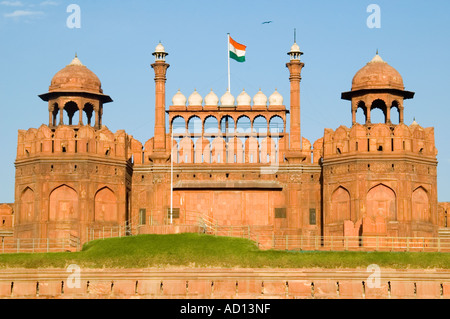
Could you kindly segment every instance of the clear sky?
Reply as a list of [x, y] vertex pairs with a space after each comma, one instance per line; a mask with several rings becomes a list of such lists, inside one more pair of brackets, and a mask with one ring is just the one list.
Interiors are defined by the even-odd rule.
[[[13, 202], [17, 130], [48, 124], [48, 105], [37, 97], [46, 92], [55, 73], [71, 62], [76, 52], [81, 61], [100, 77], [104, 92], [115, 100], [105, 106], [103, 122], [113, 132], [122, 129], [144, 143], [153, 136], [154, 90], [152, 63], [154, 47], [161, 41], [169, 54], [167, 61], [170, 65], [166, 88], [168, 105], [179, 88], [187, 97], [196, 89], [204, 97], [212, 88], [219, 97], [227, 90], [227, 32], [239, 43], [247, 45], [247, 61], [243, 63], [231, 62], [231, 93], [236, 96], [244, 89], [253, 97], [260, 87], [268, 97], [277, 88], [289, 106], [289, 73], [285, 66], [288, 59], [287, 53], [293, 43], [293, 29], [297, 28], [297, 42], [304, 53], [302, 60], [306, 65], [302, 75], [302, 134], [312, 142], [323, 136], [324, 127], [335, 129], [342, 125], [351, 126], [350, 103], [340, 99], [341, 92], [350, 90], [353, 75], [371, 59], [378, 49], [381, 57], [401, 73], [407, 90], [416, 92], [415, 99], [405, 101], [405, 122], [409, 125], [414, 119], [424, 127], [435, 127], [436, 143], [439, 153], [438, 185], [440, 201], [450, 201], [450, 145], [449, 141], [450, 45], [450, 0], [421, 1], [385, 0], [360, 1], [264, 0], [207, 0], [203, 1], [185, 0], [98, 0], [94, 1], [32, 0], [0, 0], [0, 143], [1, 147], [0, 168], [0, 202]], [[80, 7], [81, 28], [69, 28], [67, 20], [73, 12], [66, 12], [71, 3]], [[380, 28], [369, 28], [367, 21], [373, 12], [366, 12], [371, 3], [380, 7]]]

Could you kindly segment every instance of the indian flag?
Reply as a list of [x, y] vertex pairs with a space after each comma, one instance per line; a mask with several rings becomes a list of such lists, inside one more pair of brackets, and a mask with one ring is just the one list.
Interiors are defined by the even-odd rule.
[[245, 62], [246, 46], [239, 43], [235, 41], [229, 36], [229, 57], [239, 62]]

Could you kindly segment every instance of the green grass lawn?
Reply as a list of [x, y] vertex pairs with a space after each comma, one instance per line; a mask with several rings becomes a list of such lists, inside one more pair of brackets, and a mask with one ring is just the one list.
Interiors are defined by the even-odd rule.
[[107, 239], [94, 241], [86, 244], [80, 252], [72, 253], [26, 254], [10, 254], [0, 255], [0, 268], [64, 268], [71, 264], [75, 264], [85, 268], [136, 268], [181, 266], [186, 267], [265, 268], [365, 268], [369, 265], [376, 264], [385, 268], [404, 269], [408, 268], [415, 269], [450, 269], [450, 253], [362, 252], [307, 252], [263, 251], [258, 249], [253, 242], [245, 239], [237, 238], [218, 237], [196, 234], [180, 234], [178, 235], [144, 235], [132, 237]]

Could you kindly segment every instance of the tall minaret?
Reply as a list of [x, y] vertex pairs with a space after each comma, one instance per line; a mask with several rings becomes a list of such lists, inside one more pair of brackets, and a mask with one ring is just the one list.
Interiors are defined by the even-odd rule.
[[286, 64], [287, 68], [289, 69], [290, 75], [290, 145], [290, 150], [292, 154], [288, 157], [294, 156], [294, 153], [301, 153], [302, 148], [301, 125], [300, 95], [301, 72], [304, 65], [300, 60], [301, 55], [303, 55], [299, 47], [295, 41], [293, 45], [290, 52], [288, 54], [290, 57], [290, 62]]
[[151, 65], [155, 73], [155, 116], [154, 139], [154, 154], [155, 159], [164, 159], [168, 158], [166, 145], [166, 136], [165, 113], [165, 94], [166, 72], [170, 65], [165, 62], [165, 58], [168, 54], [160, 42], [156, 47], [155, 51], [152, 56], [155, 56], [155, 62]]

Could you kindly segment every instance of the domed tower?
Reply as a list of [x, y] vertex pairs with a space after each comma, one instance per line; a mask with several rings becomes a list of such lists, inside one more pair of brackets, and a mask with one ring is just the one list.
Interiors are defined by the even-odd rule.
[[90, 234], [105, 227], [109, 229], [122, 227], [130, 220], [129, 211], [133, 149], [139, 149], [135, 140], [123, 131], [111, 132], [102, 122], [103, 105], [113, 100], [103, 92], [99, 78], [75, 57], [72, 62], [56, 74], [51, 81], [49, 92], [39, 96], [49, 105], [49, 125], [42, 125], [37, 129], [19, 130], [16, 162], [15, 195], [15, 208], [17, 212], [15, 234], [16, 238], [50, 239], [50, 246], [56, 240], [62, 240], [75, 237], [84, 242], [89, 239]]
[[[408, 126], [404, 122], [404, 100], [414, 98], [414, 92], [406, 91], [401, 74], [387, 63], [377, 54], [373, 59], [357, 72], [352, 81], [352, 91], [342, 93], [342, 99], [351, 101], [352, 124], [350, 128], [341, 125], [337, 130], [325, 129], [323, 141], [323, 202], [324, 210], [323, 223], [325, 236], [425, 237], [437, 236], [437, 162], [433, 128], [423, 128], [415, 122]], [[373, 123], [371, 112], [375, 109], [381, 109], [384, 115], [383, 123]], [[398, 124], [394, 124], [390, 114], [393, 108], [399, 109]], [[365, 123], [357, 123], [356, 113], [361, 108], [365, 115]]]
[[[49, 127], [54, 128], [61, 125], [78, 126], [90, 125], [97, 129], [101, 129], [102, 123], [103, 105], [113, 101], [108, 95], [103, 94], [100, 80], [94, 73], [81, 63], [76, 55], [71, 63], [57, 73], [51, 81], [48, 93], [40, 95], [40, 98], [48, 103], [49, 107]], [[64, 121], [64, 114], [67, 114], [68, 119], [66, 123]], [[73, 116], [79, 111], [79, 118], [77, 119]], [[82, 121], [84, 113], [86, 120]]]
[[402, 77], [399, 72], [382, 59], [377, 53], [374, 58], [358, 71], [354, 77], [352, 83], [352, 87], [351, 91], [342, 93], [342, 99], [351, 101], [352, 119], [352, 125], [356, 124], [356, 112], [361, 108], [365, 115], [365, 124], [368, 125], [372, 124], [371, 117], [371, 111], [375, 109], [381, 109], [384, 115], [386, 124], [391, 124], [391, 108], [397, 108], [399, 115], [398, 123], [404, 123], [404, 108], [403, 103], [405, 99], [413, 99], [415, 92], [406, 91], [404, 85]]

